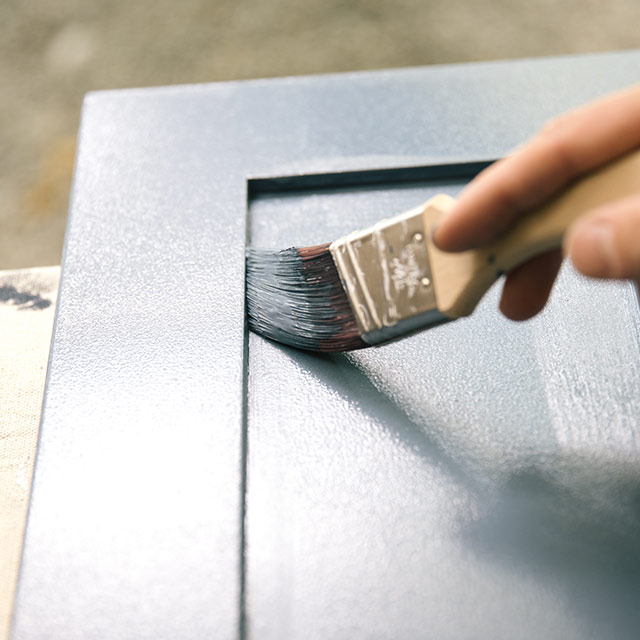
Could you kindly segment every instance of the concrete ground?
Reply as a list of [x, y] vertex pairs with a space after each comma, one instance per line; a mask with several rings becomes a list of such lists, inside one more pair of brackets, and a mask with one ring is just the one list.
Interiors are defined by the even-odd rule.
[[0, 269], [59, 263], [74, 159], [75, 141], [83, 94], [90, 90], [302, 74], [628, 49], [639, 47], [640, 2], [633, 0], [325, 0], [316, 3], [303, 0], [115, 0], [111, 2], [88, 2], [84, 0], [4, 0], [0, 4], [0, 256]]

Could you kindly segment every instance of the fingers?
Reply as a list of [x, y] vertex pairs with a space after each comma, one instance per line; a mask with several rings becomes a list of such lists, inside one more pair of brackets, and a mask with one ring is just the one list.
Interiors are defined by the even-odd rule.
[[439, 248], [449, 251], [461, 251], [478, 247], [494, 239], [516, 219], [548, 199], [574, 178], [607, 162], [640, 145], [640, 85], [600, 100], [560, 118], [545, 127], [540, 134], [513, 154], [491, 166], [470, 183], [460, 196], [457, 203], [435, 232], [434, 241]]
[[640, 283], [640, 194], [603, 206], [586, 215], [569, 230], [565, 242], [565, 247], [577, 269], [586, 275], [594, 277], [624, 279], [630, 278]]
[[[607, 205], [587, 214], [569, 230], [565, 242], [565, 250], [571, 257], [576, 268], [587, 276], [618, 279], [633, 279], [640, 288], [640, 194]], [[562, 260], [561, 251], [555, 251], [537, 257], [511, 272], [506, 279], [500, 304], [500, 308], [504, 315], [513, 320], [526, 320], [540, 311], [546, 303]]]
[[[447, 251], [463, 251], [480, 247], [494, 240], [517, 219], [533, 210], [553, 196], [574, 179], [607, 163], [640, 145], [640, 84], [627, 90], [600, 100], [560, 118], [547, 125], [535, 138], [508, 157], [491, 166], [468, 185], [434, 234], [434, 242], [441, 249]], [[600, 208], [575, 225], [565, 243], [577, 268], [587, 275], [618, 278], [633, 278], [640, 285], [640, 195]], [[514, 270], [507, 276], [500, 307], [506, 316], [515, 320], [524, 320], [536, 314], [546, 302], [561, 263], [561, 253], [556, 251], [541, 256]]]
[[545, 305], [562, 262], [562, 253], [559, 249], [539, 256], [533, 259], [509, 273], [505, 282], [500, 303], [500, 309], [505, 316], [513, 320], [521, 321], [530, 318], [539, 312]]

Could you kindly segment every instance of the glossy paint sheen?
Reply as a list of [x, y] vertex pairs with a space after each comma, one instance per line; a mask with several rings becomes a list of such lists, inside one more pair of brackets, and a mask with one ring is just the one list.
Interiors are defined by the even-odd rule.
[[13, 638], [540, 638], [635, 638], [639, 627], [640, 535], [637, 506], [640, 387], [637, 302], [630, 286], [587, 282], [566, 268], [549, 310], [531, 323], [516, 326], [497, 316], [495, 290], [472, 318], [447, 325], [392, 345], [347, 356], [315, 357], [249, 335], [247, 349], [244, 319], [244, 247], [247, 228], [254, 244], [278, 248], [326, 241], [423, 201], [436, 189], [456, 193], [459, 182], [254, 195], [247, 207], [247, 179], [257, 177], [463, 162], [501, 157], [554, 114], [637, 80], [640, 54], [632, 52], [572, 58], [452, 66], [319, 77], [90, 94], [85, 105], [33, 494], [13, 632]]

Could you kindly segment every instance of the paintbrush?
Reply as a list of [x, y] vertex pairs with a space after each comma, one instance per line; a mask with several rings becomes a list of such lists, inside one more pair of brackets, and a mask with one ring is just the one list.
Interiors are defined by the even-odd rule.
[[635, 151], [574, 182], [554, 199], [528, 214], [491, 245], [458, 254], [440, 251], [432, 241], [433, 229], [456, 201], [444, 193], [411, 210], [329, 243], [315, 246], [272, 251], [248, 248], [246, 265], [246, 292], [249, 326], [255, 332], [282, 343], [307, 350], [325, 352], [340, 352], [386, 343], [436, 325], [470, 315], [482, 297], [499, 277], [535, 256], [561, 246], [564, 233], [570, 224], [586, 211], [615, 199], [638, 192], [640, 185], [640, 151]]

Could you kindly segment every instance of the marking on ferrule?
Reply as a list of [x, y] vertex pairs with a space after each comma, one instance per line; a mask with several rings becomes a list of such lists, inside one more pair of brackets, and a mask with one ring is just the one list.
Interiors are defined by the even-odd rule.
[[402, 321], [437, 308], [435, 294], [432, 282], [423, 216], [424, 205], [390, 219], [385, 219], [366, 229], [352, 233], [332, 243], [330, 249], [362, 334], [393, 326]]

